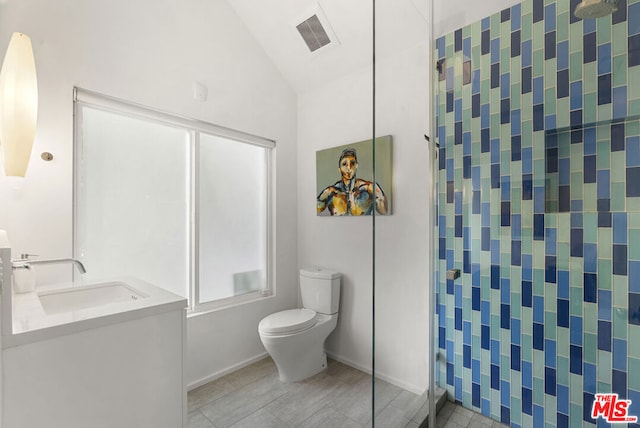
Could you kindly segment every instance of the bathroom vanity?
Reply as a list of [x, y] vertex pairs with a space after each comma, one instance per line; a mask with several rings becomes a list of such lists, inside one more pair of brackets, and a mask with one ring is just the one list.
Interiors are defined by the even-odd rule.
[[134, 278], [122, 278], [80, 285], [62, 284], [38, 287], [31, 293], [13, 294], [10, 285], [11, 268], [4, 260], [0, 269], [2, 284], [2, 352], [1, 356], [3, 393], [0, 425], [4, 428], [45, 427], [56, 428], [79, 428], [136, 427], [173, 428], [186, 426], [186, 390], [184, 378], [186, 307], [186, 299]]

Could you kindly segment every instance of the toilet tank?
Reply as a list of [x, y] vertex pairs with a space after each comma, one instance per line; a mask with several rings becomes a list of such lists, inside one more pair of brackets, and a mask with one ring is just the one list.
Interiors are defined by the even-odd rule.
[[339, 309], [341, 275], [337, 272], [321, 268], [314, 267], [306, 268], [300, 270], [300, 288], [303, 307], [324, 314], [337, 314]]

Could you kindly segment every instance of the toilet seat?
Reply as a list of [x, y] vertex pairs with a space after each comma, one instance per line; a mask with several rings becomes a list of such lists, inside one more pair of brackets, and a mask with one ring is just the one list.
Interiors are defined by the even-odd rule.
[[316, 312], [309, 309], [302, 308], [302, 309], [287, 310], [275, 313], [268, 316], [261, 320], [259, 324], [259, 331], [263, 333], [272, 335], [285, 334], [293, 334], [307, 329], [316, 324]]

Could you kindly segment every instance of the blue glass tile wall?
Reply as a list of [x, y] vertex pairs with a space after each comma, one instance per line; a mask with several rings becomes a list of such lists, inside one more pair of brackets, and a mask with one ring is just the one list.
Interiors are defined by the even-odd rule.
[[[608, 426], [604, 422], [591, 420], [590, 412], [595, 393], [615, 392], [633, 401], [630, 413], [640, 417], [640, 0], [620, 0], [618, 13], [596, 20], [578, 20], [571, 13], [580, 0], [528, 0], [435, 40], [436, 55], [442, 68], [435, 81], [437, 136], [440, 145], [438, 162], [436, 266], [437, 382], [459, 403], [515, 427], [557, 427]], [[463, 274], [455, 281], [446, 280], [446, 269], [459, 268]]]

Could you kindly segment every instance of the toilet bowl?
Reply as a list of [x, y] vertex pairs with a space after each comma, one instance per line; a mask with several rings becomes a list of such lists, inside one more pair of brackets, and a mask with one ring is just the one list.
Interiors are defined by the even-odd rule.
[[335, 272], [317, 268], [301, 269], [300, 276], [300, 286], [304, 308], [281, 311], [270, 315], [261, 320], [258, 327], [259, 335], [264, 346], [276, 365], [279, 373], [279, 379], [283, 382], [292, 382], [302, 380], [318, 373], [328, 366], [324, 349], [325, 340], [337, 325], [339, 303], [340, 275]]
[[[267, 317], [260, 322], [259, 329], [261, 339], [265, 348], [276, 364], [279, 374], [279, 379], [283, 382], [292, 382], [304, 379], [319, 373], [327, 366], [326, 354], [324, 350], [324, 342], [337, 325], [337, 315], [322, 315], [311, 311], [313, 315], [311, 326], [297, 330], [281, 333], [274, 332], [265, 324], [270, 323]], [[305, 309], [297, 309], [283, 312], [308, 311]], [[280, 312], [272, 315], [280, 315]]]

